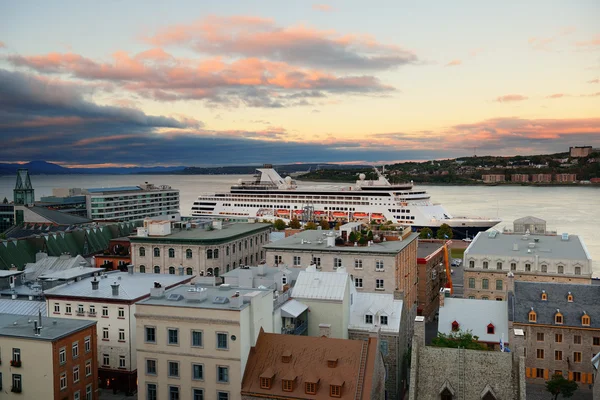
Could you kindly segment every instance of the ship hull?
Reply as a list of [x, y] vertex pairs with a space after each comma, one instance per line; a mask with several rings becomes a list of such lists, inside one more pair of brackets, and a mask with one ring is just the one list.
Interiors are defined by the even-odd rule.
[[[476, 226], [469, 226], [451, 227], [453, 234], [453, 239], [460, 239], [471, 238], [476, 237], [477, 233], [485, 231], [497, 224], [495, 223], [490, 223], [489, 226], [482, 225]], [[436, 237], [439, 226], [410, 226], [414, 232], [417, 232], [424, 228], [428, 228], [432, 230], [434, 237]]]

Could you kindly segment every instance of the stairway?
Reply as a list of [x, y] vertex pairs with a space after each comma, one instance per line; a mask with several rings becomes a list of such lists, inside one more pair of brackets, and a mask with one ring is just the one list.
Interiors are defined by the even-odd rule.
[[457, 400], [464, 400], [465, 398], [465, 359], [464, 361], [465, 355], [465, 349], [460, 347], [458, 349], [458, 375], [459, 379], [458, 386]]
[[363, 341], [362, 345], [358, 375], [357, 386], [355, 396], [355, 400], [361, 400], [363, 388], [366, 365], [369, 341], [368, 339]]

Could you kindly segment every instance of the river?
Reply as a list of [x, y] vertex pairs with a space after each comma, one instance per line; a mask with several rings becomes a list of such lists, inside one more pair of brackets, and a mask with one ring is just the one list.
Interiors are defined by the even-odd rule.
[[[559, 187], [511, 186], [506, 185], [494, 186], [440, 186], [418, 185], [418, 189], [425, 189], [431, 196], [433, 202], [440, 203], [454, 216], [499, 217], [504, 221], [495, 228], [511, 227], [513, 220], [527, 215], [535, 216], [546, 220], [548, 229], [582, 236], [594, 262], [594, 271], [600, 274], [600, 240], [599, 236], [600, 208], [600, 188], [583, 186]], [[230, 186], [239, 179], [248, 179], [248, 176], [234, 175], [50, 175], [32, 175], [31, 180], [37, 198], [51, 194], [53, 188], [66, 187], [71, 188], [76, 187], [83, 188], [138, 185], [143, 182], [151, 182], [157, 184], [167, 184], [180, 190], [181, 206], [182, 215], [189, 215], [192, 204], [198, 195], [202, 194], [228, 191]], [[12, 200], [16, 176], [0, 176], [0, 200], [5, 197]], [[331, 183], [300, 182], [299, 185], [323, 185]]]

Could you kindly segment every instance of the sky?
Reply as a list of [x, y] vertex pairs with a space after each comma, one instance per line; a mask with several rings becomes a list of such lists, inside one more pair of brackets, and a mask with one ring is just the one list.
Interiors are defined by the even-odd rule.
[[50, 161], [66, 166], [195, 166], [309, 162], [384, 163], [478, 155], [523, 155], [565, 152], [573, 145], [600, 145], [600, 4], [597, 0], [561, 1], [370, 1], [295, 2], [232, 0], [218, 2], [141, 0], [90, 2], [64, 0], [55, 1], [0, 2], [0, 158], [0, 162]]

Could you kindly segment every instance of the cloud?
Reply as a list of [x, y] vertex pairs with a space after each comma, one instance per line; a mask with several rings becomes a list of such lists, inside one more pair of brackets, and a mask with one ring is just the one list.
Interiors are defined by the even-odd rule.
[[527, 97], [522, 95], [516, 94], [510, 94], [506, 95], [497, 97], [494, 101], [503, 103], [507, 102], [511, 102], [527, 100], [529, 98]]
[[550, 44], [554, 42], [557, 38], [555, 37], [545, 37], [547, 38], [539, 37], [532, 37], [527, 40], [530, 46], [530, 47], [536, 50], [540, 50], [551, 51]]
[[324, 12], [329, 12], [333, 10], [333, 9], [330, 5], [326, 4], [313, 4], [312, 7], [313, 10]]
[[155, 46], [183, 46], [205, 55], [214, 55], [234, 57], [259, 57], [278, 62], [284, 62], [318, 68], [329, 68], [355, 70], [383, 70], [419, 62], [416, 54], [395, 45], [381, 43], [369, 35], [351, 34], [342, 34], [332, 30], [320, 30], [302, 25], [280, 27], [273, 20], [258, 17], [244, 16], [235, 16], [225, 17], [209, 16], [190, 24], [174, 25], [161, 29], [153, 36], [149, 37], [145, 40]]
[[445, 65], [446, 67], [457, 66], [462, 64], [462, 61], [458, 59], [456, 59], [451, 61]]
[[485, 50], [484, 48], [477, 48], [473, 50], [468, 54], [472, 57], [474, 57], [476, 56]]
[[597, 93], [585, 94], [580, 95], [580, 97], [596, 97], [600, 96], [600, 92], [595, 92]]
[[591, 40], [583, 41], [579, 41], [575, 43], [575, 46], [580, 49], [594, 49], [600, 47], [600, 34], [593, 36]]
[[600, 83], [600, 79], [599, 78], [595, 78], [597, 79], [593, 79], [586, 82], [592, 84], [596, 83], [594, 84]]
[[0, 42], [0, 48], [2, 48], [6, 47], [5, 43], [1, 41]]
[[570, 96], [567, 94], [559, 93], [555, 93], [557, 94], [553, 94], [546, 97], [548, 98], [553, 99], [561, 98], [566, 96]]

